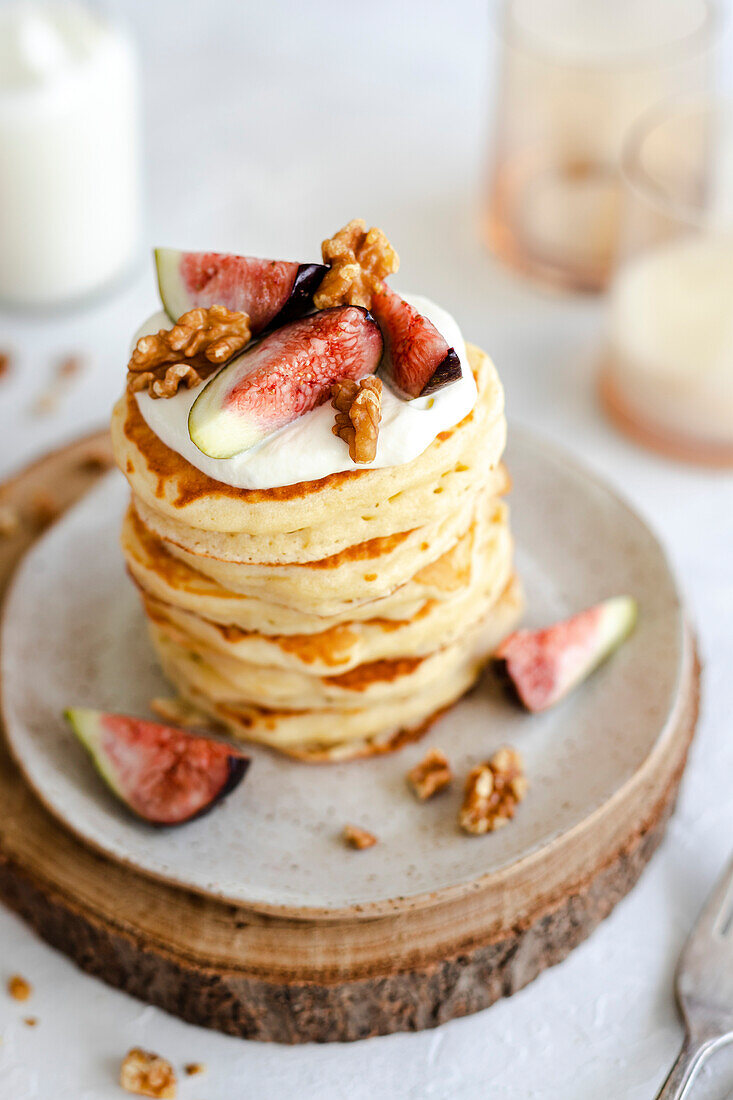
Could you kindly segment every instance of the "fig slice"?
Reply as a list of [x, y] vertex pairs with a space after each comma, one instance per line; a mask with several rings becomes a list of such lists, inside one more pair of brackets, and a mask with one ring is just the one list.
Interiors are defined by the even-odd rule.
[[240, 783], [249, 766], [249, 757], [230, 745], [216, 739], [147, 720], [85, 708], [72, 708], [63, 712], [73, 731], [90, 754], [97, 770], [113, 793], [137, 816], [154, 825], [177, 825], [185, 823], [208, 812]]
[[165, 309], [173, 321], [177, 321], [181, 315], [196, 307], [208, 307], [215, 304], [248, 314], [253, 335], [269, 328], [275, 328], [313, 309], [313, 295], [328, 270], [323, 264], [283, 261], [210, 252], [185, 252], [157, 247], [155, 254], [160, 296]]
[[317, 312], [276, 330], [249, 347], [227, 365], [207, 383], [191, 407], [188, 424], [191, 440], [205, 454], [214, 458], [229, 458], [248, 449], [327, 400], [332, 383], [345, 379], [357, 381], [376, 370], [382, 353], [382, 339], [378, 325], [364, 308], [353, 306], [343, 306]]
[[563, 621], [536, 631], [521, 629], [508, 636], [495, 651], [493, 663], [498, 676], [513, 697], [531, 712], [545, 710], [559, 701], [591, 674], [632, 632], [637, 618], [637, 605], [635, 600], [627, 595], [606, 600]]
[[422, 315], [383, 282], [373, 292], [371, 309], [381, 329], [385, 346], [384, 360], [381, 373], [400, 396], [411, 399], [432, 394], [460, 378], [462, 374], [460, 359], [431, 321]]

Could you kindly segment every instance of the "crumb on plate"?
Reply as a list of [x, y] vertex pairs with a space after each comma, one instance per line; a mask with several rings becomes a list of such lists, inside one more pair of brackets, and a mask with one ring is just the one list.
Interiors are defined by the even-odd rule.
[[368, 831], [352, 824], [347, 824], [344, 828], [343, 833], [343, 837], [346, 844], [354, 849], [361, 850], [374, 846], [377, 842], [377, 837]]

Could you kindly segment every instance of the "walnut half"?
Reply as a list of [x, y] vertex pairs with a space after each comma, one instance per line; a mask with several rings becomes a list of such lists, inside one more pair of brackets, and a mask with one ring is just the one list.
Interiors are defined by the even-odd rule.
[[175, 1100], [177, 1083], [175, 1073], [170, 1063], [156, 1054], [137, 1048], [132, 1048], [123, 1060], [120, 1073], [120, 1084], [123, 1089], [133, 1094], [165, 1100]]
[[314, 296], [314, 303], [318, 309], [348, 304], [371, 308], [373, 291], [383, 279], [398, 270], [399, 258], [383, 231], [374, 226], [367, 231], [364, 219], [353, 219], [333, 236], [322, 242], [322, 254], [324, 262], [330, 267]]
[[381, 410], [382, 381], [374, 376], [368, 376], [359, 382], [346, 379], [334, 383], [331, 388], [332, 405], [336, 412], [336, 421], [331, 431], [347, 443], [352, 461], [361, 464], [373, 461], [376, 456]]
[[506, 825], [513, 817], [517, 806], [525, 796], [529, 785], [523, 770], [523, 763], [520, 754], [510, 747], [503, 747], [489, 761], [474, 768], [467, 778], [463, 803], [459, 816], [459, 822], [463, 830], [474, 835], [481, 835]]
[[146, 335], [139, 339], [128, 364], [128, 388], [131, 393], [147, 390], [153, 398], [168, 398], [174, 396], [181, 385], [191, 389], [200, 384], [215, 370], [245, 346], [251, 338], [251, 328], [247, 314], [228, 310], [219, 304], [206, 308], [196, 308], [182, 315], [179, 320], [170, 330], [162, 329], [156, 334]]

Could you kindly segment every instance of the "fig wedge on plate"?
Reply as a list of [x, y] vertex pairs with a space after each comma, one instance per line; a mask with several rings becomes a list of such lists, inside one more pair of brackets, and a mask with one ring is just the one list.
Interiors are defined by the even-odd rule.
[[409, 399], [430, 395], [460, 378], [462, 373], [460, 359], [431, 321], [383, 283], [373, 292], [371, 310], [379, 325], [384, 339], [384, 360], [381, 373], [400, 396]]
[[176, 322], [183, 313], [195, 308], [217, 304], [249, 314], [252, 333], [257, 334], [269, 327], [277, 327], [313, 309], [313, 295], [328, 269], [322, 264], [292, 262], [209, 252], [185, 252], [169, 249], [157, 248], [155, 254], [160, 296], [167, 313]]
[[74, 708], [66, 711], [65, 716], [80, 741], [89, 752], [98, 771], [113, 793], [137, 816], [154, 825], [176, 825], [185, 823], [208, 812], [240, 783], [249, 766], [249, 757], [231, 746], [215, 739], [147, 720], [85, 708]]
[[276, 330], [242, 352], [207, 383], [191, 407], [188, 424], [191, 440], [205, 454], [214, 458], [229, 458], [250, 448], [275, 431], [287, 425], [328, 399], [332, 383], [344, 379], [358, 380], [375, 371], [382, 353], [382, 339], [378, 325], [364, 308], [353, 306], [342, 306], [317, 312]]
[[540, 630], [518, 630], [504, 640], [494, 654], [494, 667], [500, 678], [513, 696], [531, 712], [542, 711], [559, 701], [586, 678], [620, 645], [633, 630], [637, 616], [637, 602], [627, 595], [606, 600], [563, 621]]

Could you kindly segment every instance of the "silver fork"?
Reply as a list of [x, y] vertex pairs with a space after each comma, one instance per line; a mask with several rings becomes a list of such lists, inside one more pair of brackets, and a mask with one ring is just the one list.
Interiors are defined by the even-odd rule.
[[733, 864], [732, 862], [715, 887], [682, 951], [676, 973], [677, 1000], [686, 1028], [686, 1034], [682, 1050], [656, 1100], [681, 1100], [688, 1095], [689, 1087], [705, 1059], [715, 1050], [733, 1040]]

